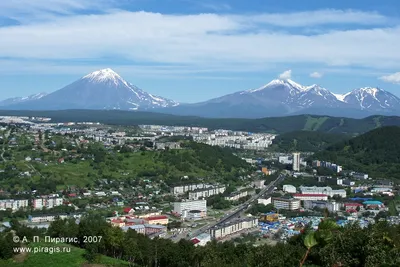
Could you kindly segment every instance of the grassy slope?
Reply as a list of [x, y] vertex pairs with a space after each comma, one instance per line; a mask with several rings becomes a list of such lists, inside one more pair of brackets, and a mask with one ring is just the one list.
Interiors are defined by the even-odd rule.
[[145, 112], [115, 111], [93, 110], [66, 110], [62, 111], [0, 111], [0, 115], [38, 116], [51, 117], [54, 122], [77, 121], [96, 121], [108, 124], [121, 125], [154, 124], [189, 126], [200, 126], [207, 127], [211, 129], [221, 128], [235, 130], [240, 130], [254, 132], [269, 132], [282, 133], [300, 130], [310, 130], [337, 133], [343, 133], [358, 134], [366, 132], [380, 126], [396, 125], [400, 126], [400, 117], [388, 116], [373, 116], [362, 119], [358, 119], [331, 117], [314, 115], [303, 115], [283, 117], [276, 117], [257, 119], [213, 119], [188, 116], [177, 116], [165, 114]]
[[[0, 266], [9, 267], [46, 267], [44, 266], [53, 267], [76, 267], [89, 266], [91, 265], [86, 265], [86, 261], [84, 257], [85, 250], [81, 249], [67, 245], [59, 245], [61, 248], [67, 246], [71, 248], [71, 252], [63, 252], [50, 254], [48, 253], [30, 253], [25, 257], [19, 257], [22, 255], [18, 255], [14, 258], [17, 260], [11, 260], [5, 261], [0, 260]], [[98, 263], [92, 266], [101, 267], [107, 267], [111, 266], [116, 267], [129, 266], [127, 262], [111, 258], [105, 256], [101, 256]], [[40, 245], [44, 247], [45, 246], [51, 246], [43, 242], [43, 244], [35, 244], [36, 246]]]

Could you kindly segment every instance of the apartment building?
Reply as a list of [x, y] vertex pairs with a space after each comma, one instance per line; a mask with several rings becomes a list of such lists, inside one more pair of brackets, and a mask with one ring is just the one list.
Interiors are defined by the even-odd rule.
[[293, 171], [300, 171], [300, 153], [293, 153], [293, 160], [292, 167]]
[[226, 188], [225, 186], [219, 186], [210, 188], [202, 189], [198, 189], [189, 193], [189, 199], [193, 200], [197, 200], [200, 198], [206, 198], [215, 195], [225, 193], [223, 192], [227, 189]]
[[240, 198], [245, 197], [249, 195], [248, 191], [243, 191], [239, 192], [235, 192], [230, 195], [224, 198], [227, 200], [230, 201], [238, 201]]
[[233, 221], [226, 223], [222, 225], [214, 226], [214, 227], [210, 229], [210, 234], [213, 239], [221, 239], [225, 237], [236, 233], [245, 230], [253, 228], [258, 226], [258, 218], [253, 217], [249, 217], [247, 218], [237, 219]]
[[301, 201], [298, 199], [293, 199], [295, 198], [290, 199], [284, 198], [272, 198], [272, 203], [275, 208], [279, 210], [279, 209], [290, 210], [296, 210], [300, 209], [301, 205]]
[[293, 198], [303, 200], [312, 200], [316, 201], [321, 200], [326, 201], [328, 200], [328, 196], [324, 194], [293, 194]]
[[36, 198], [38, 199], [34, 199], [32, 202], [33, 209], [38, 210], [42, 210], [40, 209], [46, 208], [48, 209], [63, 205], [63, 199], [61, 198]]
[[206, 200], [184, 200], [181, 202], [174, 202], [174, 207], [173, 212], [178, 214], [181, 215], [187, 214], [187, 212], [196, 210], [197, 211], [201, 211], [204, 217], [205, 215], [206, 217], [207, 209], [207, 204]]
[[25, 208], [29, 206], [29, 201], [27, 200], [19, 200], [8, 199], [4, 200], [0, 200], [0, 210], [12, 209], [10, 210], [15, 211], [16, 211], [20, 209], [21, 208]]
[[302, 203], [304, 203], [304, 208], [307, 209], [313, 209], [317, 207], [318, 208], [323, 209], [327, 208], [329, 212], [336, 212], [340, 210], [340, 203], [333, 201], [327, 202], [329, 201], [318, 201], [310, 200], [306, 200]]
[[193, 191], [195, 190], [208, 188], [213, 187], [211, 184], [206, 184], [203, 183], [199, 184], [192, 184], [186, 185], [176, 186], [171, 189], [171, 193], [175, 195], [180, 195], [185, 193], [189, 191]]

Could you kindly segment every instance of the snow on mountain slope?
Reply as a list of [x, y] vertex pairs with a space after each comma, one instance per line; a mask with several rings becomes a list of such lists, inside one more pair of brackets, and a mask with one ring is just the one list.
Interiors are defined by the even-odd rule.
[[47, 95], [47, 93], [43, 93], [34, 94], [26, 97], [16, 97], [10, 98], [0, 101], [0, 106], [6, 106], [21, 103], [30, 101], [35, 100], [41, 99], [43, 97]]
[[291, 80], [279, 79], [275, 79], [263, 86], [256, 89], [251, 89], [230, 94], [199, 103], [183, 105], [177, 108], [167, 109], [163, 111], [178, 115], [188, 115], [212, 117], [238, 117], [257, 118], [271, 116], [283, 116], [293, 114], [319, 114], [336, 116], [341, 113], [344, 116], [353, 116], [362, 117], [361, 113], [367, 116], [374, 114], [395, 114], [400, 113], [400, 100], [395, 96], [383, 90], [375, 88], [361, 88], [345, 94], [334, 94], [327, 89], [317, 85], [305, 86], [297, 83]]
[[356, 89], [346, 94], [343, 99], [344, 102], [351, 105], [356, 106], [363, 110], [372, 110], [376, 111], [383, 110], [400, 110], [400, 99], [394, 95], [382, 89], [370, 87], [365, 87], [363, 88]]
[[17, 106], [21, 109], [110, 109], [133, 110], [147, 110], [157, 108], [173, 107], [179, 104], [175, 101], [148, 93], [126, 81], [118, 74], [111, 69], [107, 68], [93, 72], [70, 84], [61, 89], [47, 95], [37, 100], [28, 101]]
[[306, 87], [304, 91], [300, 92], [294, 100], [293, 103], [297, 104], [303, 108], [317, 107], [339, 107], [344, 104], [338, 100], [335, 95], [328, 90], [318, 85], [314, 84], [314, 85]]

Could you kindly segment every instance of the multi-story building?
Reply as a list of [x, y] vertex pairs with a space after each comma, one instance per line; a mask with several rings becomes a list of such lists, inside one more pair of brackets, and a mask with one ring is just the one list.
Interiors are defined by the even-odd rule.
[[290, 199], [284, 198], [272, 198], [272, 203], [275, 208], [279, 210], [279, 209], [290, 210], [296, 210], [300, 209], [301, 205], [301, 201], [298, 199], [293, 199], [295, 198]]
[[292, 166], [293, 171], [300, 171], [300, 153], [293, 153], [293, 161]]
[[192, 184], [186, 185], [176, 186], [171, 189], [171, 193], [172, 193], [175, 195], [180, 195], [186, 193], [186, 192], [195, 190], [199, 189], [203, 189], [213, 187], [213, 186], [209, 184], [205, 184], [201, 183], [203, 184]]
[[324, 194], [293, 194], [293, 198], [303, 200], [314, 200], [316, 201], [321, 200], [326, 201], [328, 200], [328, 196]]
[[173, 212], [174, 212], [185, 217], [183, 215], [187, 214], [187, 212], [192, 211], [201, 211], [203, 214], [203, 216], [206, 216], [207, 210], [207, 204], [206, 200], [184, 200], [181, 202], [174, 202], [174, 207]]
[[249, 196], [248, 195], [248, 191], [242, 191], [240, 192], [235, 192], [224, 198], [227, 200], [230, 201], [236, 201], [243, 197]]
[[221, 239], [232, 234], [234, 234], [243, 230], [250, 229], [258, 226], [258, 218], [250, 217], [247, 218], [237, 219], [233, 221], [225, 223], [226, 224], [215, 226], [210, 229], [210, 234], [213, 239]]
[[218, 186], [216, 187], [209, 188], [203, 189], [198, 189], [189, 193], [189, 199], [193, 200], [197, 200], [200, 198], [206, 198], [214, 195], [221, 194], [225, 191], [226, 187], [224, 186]]
[[29, 206], [29, 201], [27, 200], [19, 200], [7, 199], [5, 200], [0, 200], [0, 210], [3, 210], [10, 209], [13, 211], [19, 210], [21, 208], [25, 208]]
[[40, 210], [44, 208], [50, 209], [55, 207], [63, 205], [63, 199], [61, 198], [36, 198], [38, 199], [33, 199], [32, 203], [33, 209], [38, 210]]
[[324, 194], [330, 196], [328, 197], [332, 197], [336, 195], [341, 197], [344, 198], [346, 197], [346, 190], [342, 189], [336, 190], [334, 190], [330, 187], [319, 187], [315, 186], [311, 187], [300, 186], [300, 192], [303, 194]]
[[336, 212], [340, 210], [340, 204], [334, 201], [329, 201], [331, 202], [325, 201], [320, 201], [306, 200], [302, 203], [304, 203], [304, 208], [308, 209], [312, 209], [316, 207], [322, 209], [323, 209], [327, 208], [329, 212]]

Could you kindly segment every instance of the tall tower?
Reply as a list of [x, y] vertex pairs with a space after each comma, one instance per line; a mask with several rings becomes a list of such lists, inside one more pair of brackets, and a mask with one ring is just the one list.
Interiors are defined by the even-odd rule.
[[293, 160], [292, 167], [293, 171], [300, 171], [300, 153], [296, 153], [298, 152], [294, 153], [293, 154]]

